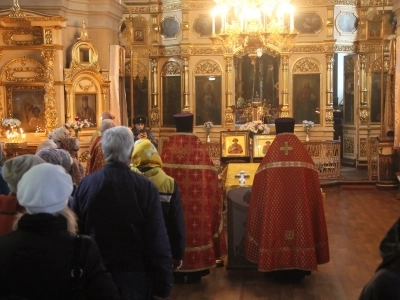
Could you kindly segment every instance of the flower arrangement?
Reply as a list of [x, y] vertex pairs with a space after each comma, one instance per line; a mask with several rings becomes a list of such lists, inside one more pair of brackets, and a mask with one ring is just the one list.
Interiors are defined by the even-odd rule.
[[305, 120], [303, 120], [303, 128], [306, 133], [307, 134], [308, 134], [310, 130], [314, 127], [314, 122]]
[[244, 131], [250, 131], [250, 133], [257, 134], [267, 134], [270, 132], [270, 128], [260, 120], [256, 120], [258, 121], [252, 121], [242, 125], [239, 128], [239, 130]]
[[13, 118], [7, 118], [2, 121], [2, 127], [5, 128], [19, 128], [21, 125], [21, 121], [17, 119]]
[[205, 122], [203, 126], [206, 132], [209, 133], [209, 132], [213, 126], [213, 123], [210, 121], [206, 121], [208, 122]]
[[91, 126], [93, 124], [86, 119], [82, 121], [79, 117], [75, 117], [75, 122], [71, 122], [67, 121], [64, 126], [68, 129], [73, 129], [75, 133], [75, 136], [78, 137], [78, 135], [82, 128], [83, 128]]

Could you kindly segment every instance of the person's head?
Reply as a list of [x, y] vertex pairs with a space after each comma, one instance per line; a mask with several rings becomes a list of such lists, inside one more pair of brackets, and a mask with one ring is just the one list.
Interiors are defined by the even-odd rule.
[[134, 119], [134, 125], [137, 130], [144, 129], [144, 128], [146, 124], [146, 117], [142, 116], [136, 116]]
[[192, 133], [193, 131], [193, 114], [191, 113], [181, 113], [173, 115], [175, 121], [176, 129], [177, 132], [188, 132]]
[[35, 155], [29, 154], [25, 154], [27, 155], [22, 155], [14, 157], [10, 159], [5, 162], [2, 170], [2, 174], [3, 178], [7, 183], [9, 187], [11, 192], [17, 192], [17, 186], [23, 175], [31, 168], [36, 165], [45, 163], [45, 161], [39, 157]]
[[276, 119], [275, 120], [276, 134], [283, 133], [294, 133], [295, 119], [293, 118], [278, 118]]
[[[64, 216], [63, 217], [67, 220], [68, 231], [75, 234], [77, 230], [77, 224], [75, 215], [67, 206], [69, 198], [73, 190], [73, 185], [71, 176], [65, 172], [64, 168], [60, 166], [44, 163], [33, 167], [23, 175], [17, 186], [17, 197], [19, 204], [25, 208], [28, 214], [37, 214], [44, 213]], [[17, 222], [14, 228], [18, 227]]]
[[56, 150], [59, 154], [61, 158], [61, 166], [67, 171], [65, 172], [70, 172], [72, 163], [73, 163], [72, 158], [68, 151], [64, 149], [56, 149]]
[[49, 139], [42, 141], [38, 146], [36, 150], [36, 153], [42, 149], [47, 147], [56, 149], [57, 148], [57, 144], [53, 141]]
[[110, 111], [107, 111], [103, 112], [101, 116], [101, 120], [104, 120], [109, 119], [113, 120], [115, 119], [115, 115]]
[[265, 143], [266, 145], [270, 145], [272, 143], [270, 141], [266, 141]]
[[68, 137], [64, 139], [61, 144], [61, 148], [64, 149], [69, 152], [69, 153], [73, 158], [77, 158], [77, 154], [80, 148], [80, 144], [78, 139], [75, 137]]
[[134, 150], [132, 154], [132, 159], [131, 161], [133, 165], [139, 168], [142, 167], [162, 167], [162, 161], [160, 156], [157, 150], [153, 144], [147, 139], [138, 139], [134, 144]]
[[57, 128], [48, 135], [49, 139], [56, 143], [57, 147], [60, 147], [62, 140], [67, 137], [71, 135], [70, 134], [69, 130], [65, 127], [64, 126], [62, 127]]
[[40, 113], [40, 108], [36, 106], [34, 108], [33, 106], [32, 113], [36, 116], [38, 116]]
[[104, 119], [103, 121], [102, 119], [99, 129], [100, 133], [102, 134], [108, 129], [116, 126], [113, 120], [111, 119]]
[[238, 139], [236, 138], [235, 138], [231, 141], [236, 144], [237, 142], [238, 144]]
[[82, 96], [81, 100], [82, 102], [82, 106], [83, 108], [87, 108], [88, 106], [88, 96]]
[[130, 163], [131, 156], [133, 148], [133, 135], [132, 131], [128, 128], [123, 126], [116, 126], [105, 131], [102, 136], [101, 145], [102, 151], [105, 158], [106, 162], [120, 162], [128, 164]]
[[46, 147], [47, 148], [43, 148], [40, 150], [34, 155], [36, 155], [43, 159], [45, 162], [50, 163], [56, 165], [62, 165], [62, 158], [57, 149]]

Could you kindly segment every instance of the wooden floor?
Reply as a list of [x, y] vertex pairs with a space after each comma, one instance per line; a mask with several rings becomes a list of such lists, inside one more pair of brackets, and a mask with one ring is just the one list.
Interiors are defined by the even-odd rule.
[[400, 201], [396, 200], [397, 191], [386, 191], [376, 190], [375, 185], [355, 186], [345, 186], [324, 187], [326, 195], [324, 203], [329, 238], [331, 259], [329, 263], [322, 265], [302, 282], [298, 284], [279, 284], [264, 276], [261, 272], [244, 270], [227, 270], [223, 267], [212, 270], [210, 275], [202, 278], [201, 283], [195, 284], [174, 285], [171, 296], [171, 300], [198, 300], [202, 299], [229, 300], [250, 300], [254, 299], [273, 300], [318, 300], [356, 300], [365, 283], [370, 279], [381, 260], [378, 249], [380, 241], [391, 226], [400, 215]]

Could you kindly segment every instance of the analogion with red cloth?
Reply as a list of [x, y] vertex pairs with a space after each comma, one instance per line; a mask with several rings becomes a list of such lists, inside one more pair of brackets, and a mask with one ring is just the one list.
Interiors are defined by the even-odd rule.
[[255, 176], [249, 205], [247, 229], [245, 243], [245, 255], [249, 260], [258, 264], [258, 270], [264, 272], [295, 269], [304, 270], [317, 270], [317, 264], [327, 263], [329, 259], [329, 248], [326, 224], [323, 205], [323, 199], [318, 175], [313, 160], [299, 139], [293, 133], [282, 133], [277, 135], [260, 165]]
[[164, 164], [163, 170], [177, 181], [181, 193], [181, 197], [184, 213], [186, 238], [185, 255], [181, 269], [177, 270], [178, 272], [199, 271], [212, 268], [216, 266], [216, 260], [227, 254], [225, 239], [225, 235], [223, 230], [222, 205], [222, 189], [219, 181], [217, 169], [215, 168], [208, 152], [197, 136], [191, 133], [178, 133], [170, 136], [169, 140], [162, 150], [162, 160]]

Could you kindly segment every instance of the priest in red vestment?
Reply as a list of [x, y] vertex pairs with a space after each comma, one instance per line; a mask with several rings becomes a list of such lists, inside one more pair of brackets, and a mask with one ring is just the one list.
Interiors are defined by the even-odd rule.
[[275, 122], [277, 135], [259, 166], [254, 179], [249, 206], [247, 228], [245, 240], [245, 257], [258, 265], [258, 270], [262, 272], [269, 272], [277, 281], [296, 282], [301, 280], [313, 270], [317, 270], [317, 265], [329, 262], [329, 247], [322, 195], [318, 173], [311, 157], [299, 139], [293, 134], [295, 121], [291, 118], [278, 118]]
[[175, 271], [176, 282], [182, 283], [187, 276], [187, 283], [199, 282], [202, 276], [209, 274], [209, 269], [216, 267], [216, 261], [227, 253], [222, 214], [223, 206], [222, 189], [219, 183], [218, 172], [214, 165], [208, 152], [198, 137], [193, 134], [193, 114], [187, 113], [174, 115], [177, 133], [171, 135], [162, 151], [163, 171], [175, 179], [180, 189], [185, 223], [185, 253], [181, 269]]

